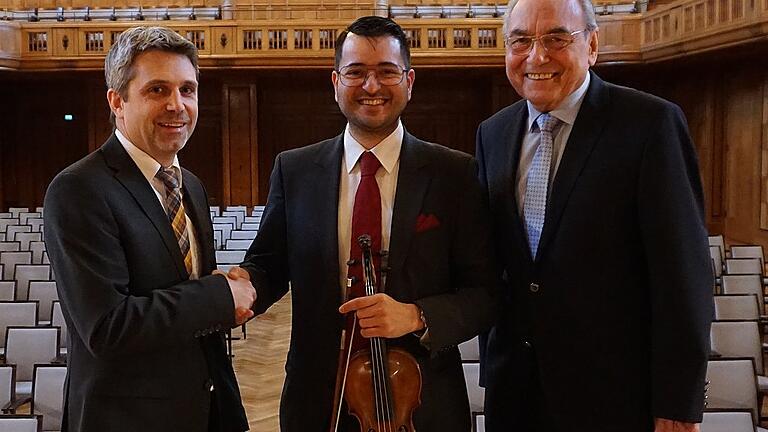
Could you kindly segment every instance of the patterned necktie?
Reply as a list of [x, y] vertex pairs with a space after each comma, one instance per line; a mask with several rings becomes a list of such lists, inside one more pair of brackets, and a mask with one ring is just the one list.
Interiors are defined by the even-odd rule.
[[535, 153], [528, 173], [523, 210], [528, 240], [532, 256], [536, 258], [540, 239], [545, 219], [548, 193], [549, 177], [553, 151], [553, 139], [552, 132], [560, 120], [544, 112], [536, 119], [540, 132], [540, 141]]
[[[361, 156], [359, 160], [361, 177], [355, 196], [351, 226], [352, 235], [350, 249], [350, 258], [347, 277], [353, 281], [348, 286], [348, 298], [355, 298], [365, 295], [363, 276], [362, 251], [358, 241], [359, 236], [366, 234], [370, 235], [373, 261], [377, 276], [380, 274], [380, 255], [382, 234], [381, 229], [381, 195], [375, 175], [381, 164], [373, 153], [366, 151]], [[355, 350], [367, 346], [368, 341], [357, 332], [353, 346]]]
[[181, 254], [184, 258], [184, 263], [188, 274], [192, 274], [192, 259], [189, 239], [187, 231], [186, 217], [182, 201], [182, 196], [180, 186], [180, 177], [176, 167], [166, 168], [161, 167], [155, 177], [162, 181], [166, 189], [166, 197], [165, 201], [167, 214], [172, 227], [178, 242]]

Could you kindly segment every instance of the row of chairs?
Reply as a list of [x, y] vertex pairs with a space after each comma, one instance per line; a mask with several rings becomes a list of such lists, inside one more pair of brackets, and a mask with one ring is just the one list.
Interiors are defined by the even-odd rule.
[[[259, 228], [264, 208], [263, 206], [256, 206], [250, 209], [245, 206], [229, 206], [222, 210], [217, 207], [211, 207], [210, 211], [214, 232], [214, 241], [217, 250], [227, 249], [232, 250], [237, 247], [247, 249], [246, 242], [250, 245], [249, 240], [253, 240]], [[238, 242], [242, 243], [238, 246], [234, 246]], [[230, 241], [235, 241], [235, 243], [230, 244]]]
[[[31, 389], [29, 395], [21, 396], [16, 393], [17, 367], [12, 364], [0, 365], [0, 407], [2, 411], [0, 418], [0, 431], [7, 432], [25, 431], [36, 432], [58, 431], [61, 427], [63, 407], [63, 391], [66, 375], [66, 366], [52, 363], [42, 363], [34, 365]], [[26, 404], [30, 404], [29, 412], [33, 415], [17, 415], [17, 409]]]

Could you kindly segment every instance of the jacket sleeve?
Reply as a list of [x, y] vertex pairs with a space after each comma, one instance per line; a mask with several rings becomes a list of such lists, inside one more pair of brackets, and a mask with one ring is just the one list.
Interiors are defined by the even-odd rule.
[[[221, 276], [206, 276], [198, 280], [188, 280], [170, 286], [142, 287], [148, 294], [139, 296], [131, 292], [132, 277], [124, 247], [126, 243], [141, 244], [141, 238], [132, 238], [125, 226], [120, 224], [107, 199], [109, 188], [81, 173], [65, 172], [56, 177], [48, 188], [45, 199], [45, 238], [64, 311], [71, 321], [73, 331], [95, 357], [115, 357], [167, 348], [222, 328], [234, 325], [234, 304], [225, 278]], [[126, 221], [122, 224], [149, 223], [141, 220]], [[148, 258], [159, 251], [147, 250]]]

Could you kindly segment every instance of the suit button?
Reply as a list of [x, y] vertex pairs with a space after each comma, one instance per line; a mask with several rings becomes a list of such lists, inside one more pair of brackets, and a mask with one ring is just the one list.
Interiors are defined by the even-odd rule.
[[530, 341], [526, 339], [524, 339], [523, 342], [522, 341], [524, 347], [528, 349], [532, 348], [532, 345]]
[[210, 392], [214, 391], [214, 385], [213, 380], [209, 378], [209, 379], [206, 380], [205, 385], [205, 390]]
[[538, 292], [540, 288], [538, 284], [534, 283], [531, 283], [529, 286], [529, 291], [533, 293], [537, 293]]

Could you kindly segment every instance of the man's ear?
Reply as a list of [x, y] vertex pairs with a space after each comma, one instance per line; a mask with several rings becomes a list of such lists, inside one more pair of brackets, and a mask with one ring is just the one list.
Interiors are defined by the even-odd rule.
[[115, 90], [110, 88], [107, 92], [107, 98], [109, 106], [112, 112], [116, 118], [122, 118], [123, 104], [123, 98]]

